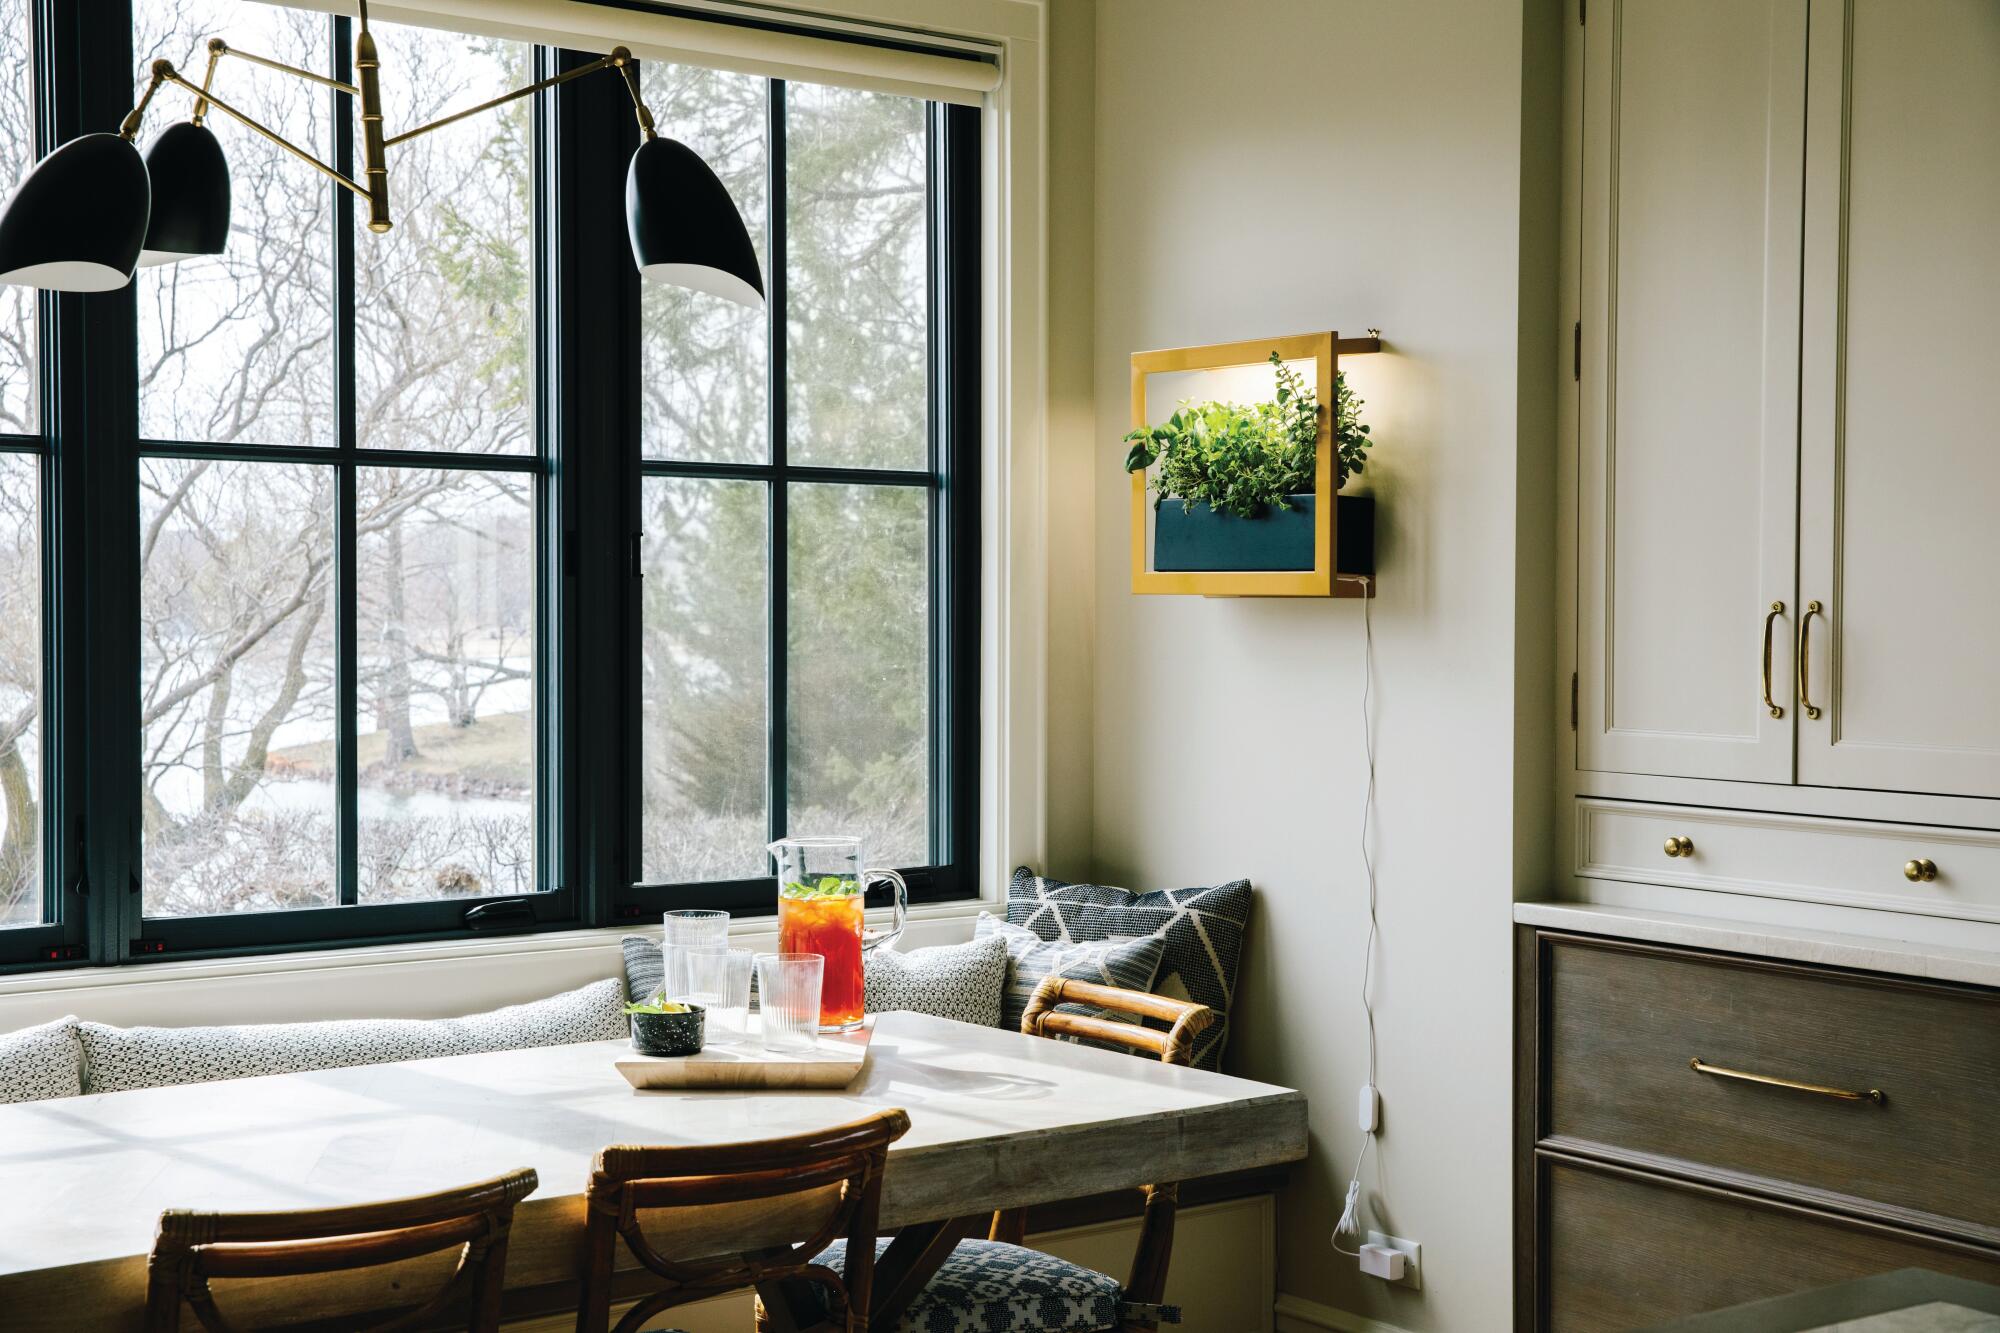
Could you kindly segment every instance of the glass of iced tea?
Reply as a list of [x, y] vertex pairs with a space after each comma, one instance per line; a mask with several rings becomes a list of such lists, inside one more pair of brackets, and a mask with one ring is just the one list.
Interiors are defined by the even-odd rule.
[[[865, 1014], [863, 957], [865, 952], [897, 940], [905, 927], [908, 889], [897, 872], [864, 866], [859, 838], [852, 837], [784, 838], [768, 846], [777, 863], [780, 952], [819, 954], [825, 959], [822, 982], [820, 1030], [839, 1031], [859, 1026]], [[893, 927], [887, 931], [869, 931], [863, 914], [865, 888], [878, 881], [887, 883], [894, 889]]]

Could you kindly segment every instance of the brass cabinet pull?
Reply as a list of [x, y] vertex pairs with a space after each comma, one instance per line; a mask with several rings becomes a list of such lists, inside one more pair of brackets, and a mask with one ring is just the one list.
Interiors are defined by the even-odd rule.
[[1918, 858], [1906, 862], [1903, 868], [1904, 877], [1913, 882], [1929, 882], [1937, 879], [1938, 869], [1935, 863], [1928, 858]]
[[1669, 858], [1679, 858], [1692, 856], [1694, 852], [1694, 845], [1690, 839], [1684, 835], [1673, 835], [1665, 839], [1663, 850]]
[[1808, 692], [1809, 678], [1809, 659], [1810, 625], [1812, 618], [1822, 612], [1822, 604], [1816, 600], [1808, 602], [1799, 620], [1796, 666], [1797, 692], [1804, 713], [1810, 719], [1817, 720], [1821, 715], [1822, 710], [1810, 701]]
[[1764, 620], [1762, 644], [1762, 698], [1772, 719], [1781, 719], [1785, 713], [1783, 707], [1775, 702], [1772, 693], [1772, 638], [1774, 621], [1785, 611], [1785, 602], [1774, 600]]
[[1845, 1101], [1871, 1101], [1878, 1105], [1886, 1103], [1886, 1095], [1878, 1088], [1859, 1091], [1770, 1076], [1761, 1075], [1707, 1064], [1698, 1056], [1690, 1059], [1689, 1065], [1696, 1073], [1807, 1093]]

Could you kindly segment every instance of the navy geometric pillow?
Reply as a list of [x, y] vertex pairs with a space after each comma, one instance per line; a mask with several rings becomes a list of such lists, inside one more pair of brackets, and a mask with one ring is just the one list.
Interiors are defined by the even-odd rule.
[[1174, 976], [1189, 1000], [1212, 1008], [1217, 1022], [1195, 1039], [1192, 1063], [1196, 1068], [1218, 1069], [1228, 1034], [1228, 1018], [1253, 896], [1247, 879], [1219, 885], [1137, 893], [1118, 887], [1071, 883], [1038, 876], [1024, 866], [1015, 871], [1009, 890], [1007, 920], [1028, 928], [1045, 940], [1082, 941], [1161, 935], [1167, 951], [1153, 990], [1160, 993]]

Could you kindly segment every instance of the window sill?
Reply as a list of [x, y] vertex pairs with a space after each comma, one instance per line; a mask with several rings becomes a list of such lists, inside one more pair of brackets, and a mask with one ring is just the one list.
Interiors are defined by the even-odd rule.
[[[167, 1026], [363, 1017], [447, 1017], [522, 1002], [622, 972], [621, 936], [657, 928], [657, 922], [627, 926], [261, 955], [56, 970], [0, 977], [0, 1033], [71, 1014], [100, 1022]], [[989, 900], [971, 899], [911, 908], [906, 948], [962, 942], [977, 914], [994, 906]], [[775, 946], [775, 918], [750, 918], [732, 924], [732, 941], [767, 951]]]

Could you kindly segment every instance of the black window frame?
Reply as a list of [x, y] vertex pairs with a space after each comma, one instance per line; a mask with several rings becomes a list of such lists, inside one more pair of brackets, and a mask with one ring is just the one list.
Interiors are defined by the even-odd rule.
[[[41, 294], [40, 436], [0, 439], [0, 449], [43, 457], [44, 685], [43, 799], [44, 924], [0, 929], [0, 972], [463, 938], [477, 934], [621, 925], [682, 906], [723, 906], [743, 916], [775, 911], [772, 878], [667, 885], [637, 883], [642, 802], [639, 656], [641, 475], [757, 476], [781, 496], [787, 479], [883, 481], [878, 470], [788, 468], [777, 435], [771, 464], [748, 467], [641, 462], [639, 290], [618, 205], [638, 130], [618, 79], [570, 82], [535, 97], [535, 454], [441, 454], [360, 448], [354, 438], [353, 197], [333, 186], [337, 308], [335, 374], [341, 432], [332, 447], [220, 445], [139, 438], [136, 283], [104, 295]], [[138, 462], [161, 455], [312, 463], [336, 468], [340, 906], [183, 918], [144, 918], [140, 836]], [[537, 479], [537, 893], [375, 905], [355, 904], [355, 571], [351, 524], [357, 468], [380, 464], [533, 472]], [[977, 896], [979, 820], [981, 338], [980, 110], [929, 103], [929, 468], [893, 479], [931, 490], [931, 865], [906, 867], [913, 903]], [[131, 0], [32, 0], [38, 154], [83, 132], [115, 129], [132, 100]], [[353, 115], [332, 91], [335, 166], [351, 165]], [[337, 76], [351, 55], [350, 19], [329, 16], [329, 48]], [[780, 707], [769, 719], [774, 757], [781, 754], [784, 639], [770, 644]], [[594, 56], [538, 46], [538, 75], [576, 66]], [[782, 344], [784, 275], [774, 257], [772, 326]], [[784, 764], [774, 761], [774, 819], [783, 819]], [[782, 430], [783, 378], [773, 373], [774, 430]], [[783, 527], [773, 524], [774, 574], [783, 573]], [[782, 627], [783, 579], [772, 576], [775, 623]], [[770, 90], [782, 135], [783, 83]], [[771, 190], [768, 203], [782, 222], [783, 192]]]

